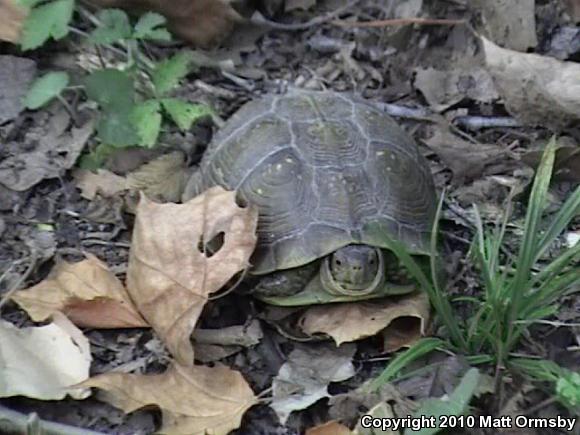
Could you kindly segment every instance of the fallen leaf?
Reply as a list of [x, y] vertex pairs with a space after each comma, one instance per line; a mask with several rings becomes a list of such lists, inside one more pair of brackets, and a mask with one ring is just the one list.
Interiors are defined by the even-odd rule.
[[567, 0], [566, 3], [567, 9], [573, 21], [576, 23], [580, 22], [580, 0]]
[[439, 112], [444, 110], [459, 102], [465, 98], [469, 98], [475, 101], [482, 102], [490, 102], [498, 98], [498, 95], [490, 75], [487, 71], [479, 67], [472, 67], [468, 68], [454, 65], [452, 69], [440, 70], [432, 68], [415, 68], [415, 87], [419, 89], [433, 110]]
[[186, 168], [184, 156], [181, 152], [174, 152], [162, 156], [143, 165], [138, 169], [127, 176], [127, 184], [130, 188], [143, 191], [150, 199], [168, 202], [179, 202], [186, 183], [186, 178], [189, 174]]
[[487, 38], [493, 41], [497, 44], [510, 49], [524, 52], [529, 48], [535, 47], [538, 43], [536, 32], [535, 7], [535, 0], [478, 0], [474, 2], [481, 11], [483, 26]]
[[242, 18], [228, 2], [223, 0], [174, 0], [170, 1], [162, 0], [90, 0], [95, 4], [105, 8], [121, 8], [138, 13], [145, 11], [157, 12], [165, 16], [168, 21], [168, 28], [178, 36], [190, 43], [202, 47], [208, 47], [220, 41], [230, 33], [236, 23], [241, 22]]
[[[397, 420], [396, 416], [391, 405], [385, 402], [380, 402], [363, 414], [369, 415], [376, 419], [384, 419], [392, 424]], [[400, 435], [400, 431], [388, 429], [384, 430], [371, 427], [369, 428], [363, 428], [361, 422], [359, 422], [353, 431], [353, 435]]]
[[575, 62], [567, 62], [536, 54], [521, 53], [501, 48], [485, 38], [481, 37], [485, 55], [486, 67], [493, 77], [497, 88], [505, 102], [506, 108], [512, 115], [527, 124], [532, 125], [537, 125], [559, 130], [574, 122], [578, 122], [580, 110], [580, 65]]
[[42, 400], [59, 400], [65, 398], [67, 394], [76, 399], [82, 399], [91, 395], [88, 388], [72, 388], [70, 387], [88, 379], [91, 358], [88, 341], [77, 328], [62, 315], [54, 322], [45, 326], [24, 328], [20, 329], [8, 322], [0, 320], [0, 389], [0, 397], [24, 396]]
[[[24, 110], [23, 100], [36, 74], [36, 63], [30, 59], [17, 57], [8, 55], [0, 56], [0, 125], [15, 118]], [[1, 32], [3, 15], [2, 10], [2, 0], [0, 0], [0, 34]]]
[[287, 362], [283, 364], [272, 383], [273, 397], [270, 405], [277, 414], [281, 424], [285, 424], [292, 411], [304, 409], [321, 399], [329, 396], [328, 383], [343, 381], [352, 377], [355, 373], [352, 363], [352, 358], [356, 350], [355, 346], [350, 344], [339, 347], [318, 344], [314, 346], [299, 345], [289, 354]]
[[16, 292], [11, 298], [24, 309], [34, 321], [44, 321], [56, 312], [62, 312], [78, 326], [96, 328], [120, 328], [147, 327], [147, 324], [138, 313], [120, 280], [108, 269], [107, 265], [91, 254], [87, 254], [87, 259], [76, 263], [61, 262], [52, 270], [47, 279], [30, 288]]
[[112, 405], [129, 413], [147, 406], [158, 406], [162, 411], [163, 425], [159, 432], [165, 434], [181, 434], [185, 435], [198, 434], [226, 435], [240, 425], [244, 412], [256, 403], [257, 399], [241, 374], [226, 367], [182, 366], [174, 364], [165, 373], [157, 375], [140, 375], [117, 373], [109, 373], [97, 376], [85, 381], [82, 385], [88, 387], [97, 387], [103, 391], [103, 399]]
[[451, 133], [447, 127], [443, 125], [439, 125], [434, 130], [434, 134], [428, 139], [424, 140], [425, 144], [436, 153], [443, 162], [453, 172], [453, 182], [457, 185], [462, 185], [481, 176], [487, 167], [497, 163], [507, 164], [512, 160], [510, 151], [497, 145], [479, 144], [475, 144], [462, 139]]
[[388, 326], [397, 319], [410, 317], [415, 319], [416, 326], [409, 331], [411, 337], [407, 336], [412, 340], [423, 334], [430, 318], [430, 307], [427, 295], [423, 292], [416, 292], [410, 295], [399, 298], [391, 298], [378, 301], [351, 303], [345, 303], [316, 306], [308, 309], [303, 315], [299, 322], [302, 330], [308, 334], [324, 333], [330, 336], [338, 345], [374, 335]]
[[329, 422], [310, 428], [306, 430], [305, 435], [353, 435], [349, 428], [343, 425], [336, 421], [329, 421]]
[[[241, 208], [235, 204], [235, 193], [226, 191], [219, 187], [215, 187], [183, 204], [156, 204], [143, 195], [137, 209], [127, 275], [127, 289], [140, 312], [154, 329], [177, 361], [184, 365], [192, 365], [194, 360], [190, 336], [209, 295], [223, 287], [234, 275], [249, 266], [249, 258], [255, 246], [256, 236], [257, 212], [255, 208]], [[223, 235], [223, 244], [211, 257], [200, 251], [200, 246], [207, 244], [219, 234]]]
[[0, 40], [15, 43], [19, 42], [22, 26], [27, 14], [25, 9], [20, 6], [13, 0], [0, 0]]
[[72, 128], [70, 133], [62, 133], [60, 125], [51, 126], [45, 136], [39, 138], [38, 145], [31, 151], [24, 151], [0, 161], [0, 183], [9, 188], [16, 191], [24, 191], [35, 185], [43, 179], [58, 177], [63, 171], [73, 166], [93, 131], [93, 122], [89, 121], [79, 128]]
[[105, 169], [99, 169], [95, 172], [83, 169], [77, 169], [73, 174], [78, 188], [81, 190], [81, 197], [91, 200], [99, 193], [106, 197], [109, 197], [128, 189], [129, 187], [126, 179], [125, 178]]

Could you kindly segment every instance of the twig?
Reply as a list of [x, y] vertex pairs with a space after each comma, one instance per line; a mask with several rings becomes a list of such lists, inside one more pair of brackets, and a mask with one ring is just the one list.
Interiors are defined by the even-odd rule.
[[382, 109], [386, 113], [392, 116], [397, 117], [419, 120], [432, 120], [433, 113], [430, 109], [423, 107], [411, 107], [388, 103], [376, 103], [378, 107]]
[[472, 116], [460, 116], [452, 120], [454, 124], [470, 130], [478, 130], [486, 128], [507, 128], [520, 127], [523, 125], [518, 121], [511, 117], [494, 117]]
[[19, 290], [22, 284], [28, 277], [33, 271], [37, 261], [37, 253], [34, 249], [31, 252], [31, 257], [29, 265], [25, 272], [20, 277], [14, 285], [4, 294], [0, 300], [0, 311], [4, 305], [9, 301], [14, 293]]
[[466, 23], [466, 20], [462, 19], [445, 19], [423, 18], [397, 18], [395, 19], [390, 19], [371, 21], [353, 22], [338, 20], [332, 21], [332, 24], [343, 27], [358, 27], [373, 28], [404, 25], [414, 24], [425, 25], [457, 25]]
[[[33, 433], [41, 433], [44, 435], [104, 435], [102, 433], [67, 425], [41, 420], [35, 412], [28, 415], [15, 411], [9, 409], [0, 405], [0, 433], [20, 433], [24, 434]], [[37, 432], [32, 432], [29, 430], [35, 427], [41, 430]]]
[[250, 20], [252, 24], [264, 26], [277, 30], [292, 31], [304, 30], [315, 26], [331, 22], [340, 15], [356, 5], [361, 0], [352, 0], [348, 3], [325, 15], [316, 17], [306, 22], [293, 24], [278, 23], [269, 20], [259, 13], [255, 13]]

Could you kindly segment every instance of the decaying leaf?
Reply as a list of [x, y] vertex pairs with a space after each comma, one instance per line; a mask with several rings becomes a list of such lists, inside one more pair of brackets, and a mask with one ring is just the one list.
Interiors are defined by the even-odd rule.
[[[193, 351], [190, 341], [190, 336], [209, 295], [223, 287], [234, 275], [247, 267], [256, 242], [257, 211], [253, 208], [240, 208], [235, 201], [235, 193], [215, 187], [183, 204], [157, 204], [142, 196], [137, 210], [127, 275], [127, 288], [141, 313], [163, 341], [177, 361], [184, 365], [191, 365], [193, 361]], [[218, 240], [223, 235], [223, 245], [211, 256], [202, 251], [216, 236]]]
[[128, 184], [126, 178], [118, 175], [105, 169], [99, 169], [95, 172], [83, 169], [74, 170], [74, 176], [77, 186], [81, 191], [81, 195], [85, 198], [91, 200], [99, 193], [106, 197], [113, 196], [128, 189]]
[[24, 396], [42, 400], [59, 400], [64, 398], [67, 394], [76, 399], [82, 399], [88, 397], [90, 390], [69, 387], [84, 381], [88, 378], [91, 359], [88, 339], [61, 314], [54, 322], [44, 326], [19, 329], [7, 321], [0, 321], [0, 397]]
[[329, 422], [310, 428], [306, 430], [305, 435], [353, 435], [349, 428], [343, 425], [336, 421], [329, 421]]
[[285, 12], [290, 12], [294, 10], [307, 10], [315, 6], [317, 2], [317, 0], [286, 0], [284, 3], [284, 8]]
[[19, 41], [23, 23], [26, 17], [26, 13], [25, 9], [18, 5], [15, 0], [0, 0], [0, 40], [15, 43]]
[[301, 329], [308, 334], [324, 333], [330, 336], [338, 345], [374, 335], [388, 326], [397, 319], [404, 318], [412, 318], [416, 320], [410, 324], [405, 322], [405, 331], [392, 330], [392, 334], [399, 337], [398, 342], [405, 341], [400, 334], [404, 334], [407, 342], [402, 345], [407, 345], [419, 338], [424, 332], [430, 316], [430, 307], [427, 295], [422, 292], [416, 292], [411, 295], [395, 299], [376, 301], [325, 305], [309, 308], [303, 315], [300, 321]]
[[91, 254], [87, 254], [87, 258], [81, 262], [73, 263], [61, 262], [53, 269], [48, 278], [33, 287], [16, 292], [12, 299], [24, 309], [34, 321], [44, 321], [56, 312], [62, 312], [77, 326], [99, 328], [117, 328], [148, 327], [146, 323], [136, 310], [123, 285], [115, 275], [108, 269], [107, 265]]
[[352, 358], [356, 350], [355, 346], [351, 344], [336, 347], [328, 345], [318, 344], [314, 346], [308, 346], [304, 345], [298, 346], [291, 352], [286, 363], [282, 366], [272, 384], [273, 392], [273, 399], [270, 405], [275, 411], [281, 421], [284, 425], [291, 412], [304, 409], [321, 399], [329, 396], [327, 387], [330, 382], [337, 382], [345, 380], [353, 376], [355, 372], [352, 363]]
[[[30, 59], [7, 55], [0, 56], [0, 125], [17, 117], [24, 108], [23, 100], [36, 73], [36, 62]], [[2, 0], [0, 0], [0, 35], [1, 33], [3, 15], [2, 8]]]
[[452, 65], [452, 69], [442, 70], [431, 68], [419, 68], [415, 69], [416, 76], [414, 84], [421, 92], [431, 107], [436, 111], [442, 111], [461, 101], [466, 97], [479, 102], [490, 102], [498, 98], [498, 95], [490, 75], [486, 70], [478, 66], [464, 67], [457, 65]]
[[62, 132], [62, 125], [58, 125], [61, 121], [55, 121], [55, 125], [51, 126], [44, 136], [39, 137], [38, 145], [30, 151], [25, 151], [9, 157], [0, 162], [0, 183], [9, 188], [16, 191], [24, 191], [46, 178], [53, 178], [59, 176], [61, 172], [73, 166], [93, 131], [93, 122], [89, 121], [79, 128], [72, 128], [69, 134]]
[[574, 122], [578, 122], [580, 115], [580, 65], [575, 62], [566, 62], [537, 54], [521, 53], [501, 48], [485, 38], [481, 37], [485, 55], [485, 60], [487, 68], [494, 78], [498, 90], [504, 99], [507, 110], [514, 116], [527, 124], [547, 127], [559, 130]]
[[133, 12], [152, 11], [162, 14], [167, 18], [169, 29], [184, 40], [195, 45], [205, 47], [220, 41], [230, 33], [236, 23], [242, 21], [241, 17], [226, 0], [174, 0], [170, 1], [162, 0], [90, 0], [95, 4], [107, 8], [123, 8]]
[[256, 397], [240, 373], [225, 367], [183, 366], [173, 365], [165, 373], [157, 375], [139, 375], [116, 373], [109, 373], [97, 376], [84, 382], [82, 386], [95, 387], [104, 390], [103, 399], [128, 413], [146, 406], [155, 406], [160, 407], [164, 424], [159, 433], [180, 435], [203, 434], [225, 435], [239, 426], [244, 412], [256, 403]]
[[480, 177], [488, 166], [499, 163], [505, 165], [512, 161], [510, 151], [497, 145], [485, 144], [475, 144], [467, 141], [451, 133], [446, 126], [441, 124], [435, 129], [432, 137], [423, 142], [435, 152], [444, 163], [453, 173], [453, 180], [455, 184], [460, 185], [466, 182]]
[[524, 52], [529, 48], [535, 47], [538, 43], [536, 32], [535, 9], [535, 0], [477, 0], [473, 2], [480, 9], [482, 14], [483, 27], [487, 37], [499, 45], [510, 49]]
[[[396, 416], [393, 411], [392, 407], [389, 403], [385, 402], [380, 402], [372, 408], [364, 413], [366, 415], [370, 415], [374, 418], [381, 419], [386, 419], [394, 423]], [[353, 431], [353, 435], [400, 435], [400, 432], [397, 430], [385, 429], [387, 430], [377, 429], [372, 427], [368, 428], [363, 428], [361, 422], [359, 422]]]
[[184, 155], [180, 152], [174, 152], [162, 156], [148, 163], [143, 165], [138, 169], [127, 176], [127, 183], [130, 188], [143, 191], [150, 199], [173, 202], [179, 202], [186, 182], [186, 178], [189, 174], [186, 169]]
[[[572, 145], [564, 146], [559, 146], [556, 152], [556, 159], [554, 165], [554, 179], [576, 183], [580, 182], [580, 147]], [[534, 150], [528, 152], [522, 156], [522, 160], [527, 164], [535, 168], [539, 165], [543, 151], [541, 150]]]

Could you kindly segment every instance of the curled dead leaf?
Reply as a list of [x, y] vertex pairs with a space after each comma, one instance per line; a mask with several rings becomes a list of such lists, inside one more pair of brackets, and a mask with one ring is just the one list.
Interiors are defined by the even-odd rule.
[[[250, 257], [256, 243], [257, 210], [251, 207], [241, 208], [235, 203], [235, 193], [226, 191], [219, 187], [215, 187], [183, 204], [157, 204], [142, 196], [137, 210], [127, 274], [127, 288], [138, 309], [164, 342], [176, 360], [185, 365], [193, 365], [193, 351], [190, 340], [190, 336], [209, 295], [223, 287], [235, 274], [248, 267]], [[210, 257], [199, 248], [216, 238], [223, 236], [223, 245]]]
[[83, 169], [79, 169], [73, 172], [77, 187], [81, 190], [82, 197], [91, 200], [99, 193], [107, 197], [112, 196], [129, 188], [127, 181], [125, 178], [105, 169], [99, 169], [95, 172]]
[[493, 77], [498, 90], [504, 99], [507, 110], [514, 116], [527, 124], [543, 126], [559, 130], [574, 122], [578, 122], [580, 111], [580, 67], [579, 63], [561, 61], [550, 57], [529, 53], [522, 53], [501, 48], [485, 38], [480, 37], [484, 49], [486, 67]]
[[103, 390], [103, 399], [112, 405], [129, 413], [143, 407], [152, 405], [161, 408], [163, 425], [159, 432], [166, 434], [185, 435], [200, 434], [227, 435], [230, 431], [239, 427], [243, 413], [258, 401], [253, 392], [239, 372], [220, 366], [216, 367], [192, 366], [185, 367], [175, 364], [162, 374], [156, 375], [140, 375], [117, 373], [109, 373], [97, 376], [85, 381], [82, 385], [88, 387], [96, 387]]
[[427, 295], [423, 292], [416, 292], [407, 296], [378, 301], [325, 305], [312, 307], [305, 312], [300, 320], [300, 324], [303, 331], [308, 334], [324, 333], [330, 336], [338, 345], [374, 335], [392, 324], [396, 319], [411, 318], [416, 320], [410, 324], [404, 321], [405, 331], [394, 329], [390, 333], [398, 338], [392, 341], [398, 343], [399, 347], [408, 345], [417, 340], [424, 333], [430, 317], [430, 305]]
[[62, 312], [75, 324], [82, 327], [105, 328], [122, 328], [147, 327], [148, 325], [138, 313], [122, 283], [109, 269], [107, 265], [91, 254], [87, 254], [87, 258], [81, 262], [73, 263], [64, 262], [58, 263], [45, 280], [30, 288], [16, 292], [11, 298], [25, 310], [34, 321], [44, 321], [56, 312]]

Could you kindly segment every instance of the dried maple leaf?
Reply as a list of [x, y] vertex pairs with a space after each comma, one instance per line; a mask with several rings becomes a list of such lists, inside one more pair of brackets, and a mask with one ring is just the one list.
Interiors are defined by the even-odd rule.
[[200, 434], [225, 435], [239, 426], [244, 412], [256, 403], [256, 397], [240, 373], [226, 367], [182, 366], [175, 364], [164, 373], [159, 375], [138, 375], [118, 373], [109, 373], [97, 376], [86, 381], [81, 385], [96, 387], [104, 390], [104, 400], [128, 413], [143, 407], [153, 405], [162, 409], [163, 425], [159, 432], [166, 434]]
[[0, 40], [11, 42], [15, 43], [19, 41], [21, 28], [26, 17], [26, 11], [13, 0], [0, 0]]
[[108, 269], [107, 265], [91, 254], [87, 254], [87, 258], [81, 262], [73, 263], [61, 262], [53, 269], [47, 279], [32, 287], [15, 293], [12, 299], [26, 311], [34, 321], [44, 321], [54, 313], [59, 311], [63, 313], [74, 323], [79, 326], [97, 328], [120, 328], [143, 327], [149, 326], [138, 313], [120, 280]]
[[242, 21], [242, 17], [237, 13], [227, 1], [218, 0], [90, 0], [94, 4], [108, 8], [123, 8], [133, 12], [154, 11], [167, 17], [169, 29], [189, 43], [199, 46], [206, 47], [222, 40], [230, 33], [236, 23]]
[[[379, 302], [375, 301], [326, 305], [309, 308], [303, 315], [300, 320], [301, 329], [307, 334], [324, 333], [333, 338], [337, 345], [374, 335], [388, 326], [394, 321], [399, 318], [413, 317], [419, 319], [419, 335], [423, 334], [429, 319], [430, 307], [427, 295], [421, 291], [404, 297], [395, 299], [386, 299]], [[397, 335], [397, 342], [400, 346], [411, 343], [402, 343], [402, 338], [400, 332], [394, 330], [393, 334]], [[412, 341], [418, 339], [414, 332], [408, 339]]]
[[306, 430], [305, 435], [352, 435], [351, 430], [347, 427], [334, 420], [323, 424], [315, 426]]
[[[176, 360], [185, 365], [193, 365], [193, 350], [189, 339], [209, 294], [223, 287], [235, 274], [248, 267], [250, 257], [256, 243], [257, 212], [255, 208], [240, 208], [235, 201], [235, 193], [226, 191], [219, 187], [215, 187], [183, 204], [157, 204], [142, 196], [137, 210], [127, 274], [127, 289], [139, 310], [166, 345]], [[200, 247], [223, 234], [223, 244], [212, 256], [200, 251]]]

